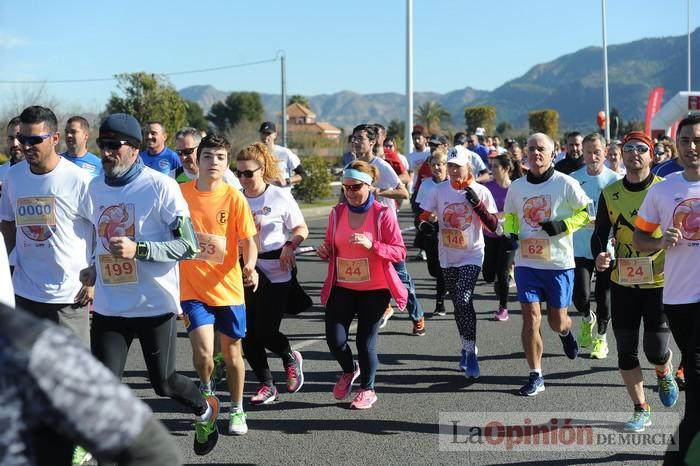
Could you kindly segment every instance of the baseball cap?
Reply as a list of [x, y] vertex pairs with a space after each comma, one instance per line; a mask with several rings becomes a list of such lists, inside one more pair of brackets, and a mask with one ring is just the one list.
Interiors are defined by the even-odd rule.
[[259, 131], [261, 133], [265, 133], [269, 134], [277, 132], [276, 130], [276, 126], [273, 122], [266, 121], [261, 124]]
[[101, 124], [99, 130], [99, 139], [106, 139], [124, 140], [131, 145], [138, 148], [141, 144], [142, 140], [142, 135], [141, 126], [137, 119], [131, 115], [126, 113], [116, 113], [108, 116]]
[[467, 141], [467, 137], [466, 133], [460, 132], [462, 133], [459, 133], [455, 136], [453, 141], [454, 145], [464, 145]]
[[428, 143], [430, 144], [439, 145], [444, 144], [448, 144], [448, 142], [447, 138], [443, 135], [432, 134], [429, 139]]
[[476, 136], [485, 136], [485, 129], [482, 127], [478, 127], [475, 132]]
[[469, 164], [469, 153], [467, 149], [462, 146], [455, 146], [449, 150], [448, 154], [447, 163], [450, 164], [454, 164], [460, 166], [465, 166]]

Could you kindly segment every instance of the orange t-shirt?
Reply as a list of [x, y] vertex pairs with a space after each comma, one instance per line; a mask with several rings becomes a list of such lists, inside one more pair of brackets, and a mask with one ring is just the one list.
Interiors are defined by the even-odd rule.
[[240, 192], [230, 185], [224, 183], [212, 192], [200, 192], [195, 188], [196, 181], [180, 184], [183, 195], [189, 206], [192, 222], [200, 247], [200, 252], [195, 258], [180, 262], [180, 300], [198, 300], [211, 306], [224, 306], [244, 304], [244, 297], [242, 277], [239, 261], [238, 240], [252, 237], [257, 233], [248, 203]]

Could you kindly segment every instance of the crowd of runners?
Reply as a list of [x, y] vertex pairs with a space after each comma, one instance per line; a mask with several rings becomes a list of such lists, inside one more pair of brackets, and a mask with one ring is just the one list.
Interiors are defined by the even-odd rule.
[[[452, 146], [444, 135], [427, 135], [417, 126], [412, 135], [415, 151], [403, 157], [380, 124], [360, 124], [353, 129], [343, 161], [340, 202], [331, 211], [323, 241], [313, 245], [319, 258], [329, 263], [321, 293], [327, 345], [341, 372], [330, 391], [337, 400], [350, 399], [350, 409], [370, 409], [378, 400], [375, 384], [378, 336], [397, 308], [410, 316], [415, 337], [430, 333], [406, 263], [407, 250], [397, 216], [398, 209], [411, 209], [415, 220], [415, 245], [435, 281], [435, 315], [446, 314], [445, 298], [451, 299], [461, 346], [455, 350], [455, 362], [467, 378], [480, 378], [479, 344], [473, 294], [478, 278], [492, 284], [498, 303], [493, 319], [507, 322], [512, 289], [522, 310], [522, 346], [528, 368], [518, 394], [533, 397], [544, 391], [542, 316], [559, 336], [565, 355], [572, 360], [585, 348], [595, 360], [608, 356], [608, 326], [614, 334], [621, 377], [634, 409], [623, 430], [640, 433], [653, 422], [637, 349], [641, 340], [646, 360], [655, 367], [660, 404], [672, 408], [685, 386], [685, 414], [679, 428], [679, 452], [667, 452], [667, 464], [681, 464], [700, 428], [700, 290], [696, 280], [700, 255], [700, 115], [689, 115], [680, 122], [675, 139], [654, 140], [644, 132], [632, 131], [618, 141], [607, 141], [599, 134], [569, 133], [562, 147], [545, 133], [530, 134], [524, 146], [487, 137], [482, 131], [454, 134]], [[296, 251], [310, 233], [290, 188], [307, 175], [295, 153], [275, 144], [276, 128], [270, 121], [260, 125], [260, 139], [235, 154], [224, 136], [182, 127], [175, 136], [175, 151], [166, 147], [167, 133], [159, 121], [140, 122], [126, 113], [111, 114], [100, 123], [97, 140], [100, 156], [88, 152], [89, 123], [79, 115], [68, 119], [63, 134], [51, 109], [32, 105], [7, 124], [9, 163], [0, 166], [0, 244], [0, 301], [57, 323], [75, 334], [84, 347], [70, 350], [90, 352], [119, 380], [133, 339], [139, 338], [153, 391], [185, 405], [195, 416], [194, 453], [206, 456], [218, 442], [217, 418], [226, 410], [229, 435], [243, 435], [248, 431], [244, 400], [245, 360], [259, 385], [247, 401], [254, 405], [274, 403], [279, 388], [268, 364], [268, 350], [282, 360], [287, 393], [296, 393], [304, 384], [304, 359], [280, 330], [283, 315], [308, 308], [310, 301], [296, 277]], [[103, 445], [105, 431], [84, 432], [67, 416], [61, 432], [72, 439], [73, 464], [82, 464], [91, 454], [112, 459], [118, 452]], [[179, 374], [174, 366], [178, 318], [189, 335], [198, 382]], [[124, 444], [143, 435], [148, 416], [135, 416], [114, 427]], [[27, 435], [24, 448], [0, 449], [17, 461], [36, 462], [40, 439]], [[216, 394], [217, 379], [225, 376], [230, 397], [223, 405]], [[355, 356], [349, 344], [351, 324], [357, 318]], [[577, 323], [568, 315], [572, 304], [582, 317]], [[669, 346], [673, 337], [681, 354], [673, 354]], [[83, 399], [103, 396], [86, 390]], [[68, 150], [56, 152], [62, 138]]]

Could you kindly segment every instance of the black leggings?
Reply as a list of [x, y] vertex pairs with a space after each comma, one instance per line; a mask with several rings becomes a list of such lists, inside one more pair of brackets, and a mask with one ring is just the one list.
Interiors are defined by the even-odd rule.
[[[575, 257], [575, 263], [573, 297], [573, 303], [577, 310], [587, 317], [590, 315], [590, 298], [591, 292], [590, 288], [592, 275], [595, 269], [595, 260], [579, 257]], [[602, 272], [596, 271], [595, 299], [596, 303], [596, 317], [598, 324], [598, 334], [605, 334], [610, 317], [610, 290], [611, 282], [610, 277], [612, 268]]]
[[499, 300], [499, 306], [502, 308], [508, 308], [509, 282], [509, 274], [515, 258], [515, 251], [508, 251], [509, 242], [503, 237], [492, 237], [484, 235], [485, 246], [482, 273], [484, 280], [488, 283], [494, 283], [494, 290]]
[[[271, 283], [265, 277], [256, 292], [253, 293], [251, 286], [245, 288], [246, 315], [247, 327], [246, 336], [243, 340], [243, 348], [247, 361], [254, 372], [259, 382], [271, 386], [275, 383], [268, 364], [266, 348], [281, 357], [285, 366], [289, 365], [292, 361], [290, 344], [286, 336], [279, 331], [284, 312], [286, 310], [291, 281], [282, 283]], [[261, 281], [264, 275], [259, 274]]]
[[133, 318], [106, 316], [94, 312], [91, 330], [91, 346], [93, 355], [120, 379], [122, 377], [129, 349], [135, 336], [139, 339], [151, 384], [157, 395], [169, 397], [191, 409], [194, 414], [201, 415], [205, 413], [207, 404], [194, 383], [189, 378], [175, 372], [176, 347], [176, 319], [173, 313], [158, 316]]
[[334, 286], [326, 306], [325, 318], [326, 330], [326, 339], [329, 349], [345, 373], [354, 372], [353, 354], [348, 343], [350, 325], [356, 314], [358, 320], [356, 341], [360, 371], [361, 388], [366, 389], [373, 389], [378, 365], [377, 344], [380, 320], [391, 298], [389, 291], [385, 289], [380, 290], [358, 291]]
[[439, 261], [438, 242], [438, 238], [435, 234], [430, 236], [426, 236], [422, 244], [426, 254], [428, 270], [430, 275], [436, 279], [436, 304], [443, 304], [446, 291], [445, 281]]
[[[700, 303], [690, 303], [692, 304], [668, 305], [664, 306], [674, 338], [682, 353], [685, 377], [685, 393], [686, 399], [684, 416], [679, 428], [679, 452], [669, 452], [666, 457], [684, 458], [690, 442], [700, 430]], [[682, 464], [682, 462], [674, 463], [670, 460], [668, 464]]]
[[669, 344], [671, 335], [667, 319], [663, 309], [662, 298], [663, 288], [634, 288], [611, 283], [612, 322], [613, 332], [616, 338], [618, 354], [618, 367], [622, 370], [631, 370], [640, 366], [638, 355], [639, 333], [641, 322], [644, 321], [643, 349], [648, 361], [655, 365], [662, 365], [666, 363], [670, 355]]

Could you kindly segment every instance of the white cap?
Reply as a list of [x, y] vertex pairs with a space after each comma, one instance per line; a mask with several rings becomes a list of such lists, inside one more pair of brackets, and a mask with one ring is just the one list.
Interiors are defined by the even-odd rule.
[[475, 134], [478, 136], [485, 136], [486, 133], [484, 128], [483, 127], [480, 127], [476, 128]]
[[447, 164], [454, 164], [460, 166], [467, 166], [470, 162], [469, 151], [464, 146], [458, 145], [458, 146], [451, 148], [448, 153]]

